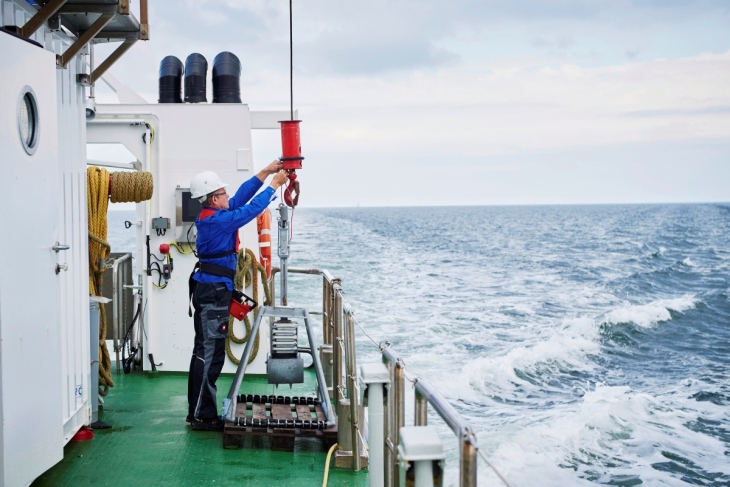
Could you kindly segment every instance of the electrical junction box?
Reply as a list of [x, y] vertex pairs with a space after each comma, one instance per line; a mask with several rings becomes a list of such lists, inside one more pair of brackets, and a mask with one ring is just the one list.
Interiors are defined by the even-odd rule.
[[191, 197], [191, 193], [189, 188], [184, 188], [178, 187], [176, 190], [176, 215], [175, 238], [177, 242], [195, 242], [196, 231], [193, 227], [197, 217], [202, 209], [202, 205], [199, 200]]
[[169, 218], [162, 217], [152, 218], [152, 228], [158, 230], [165, 230], [170, 228], [170, 222]]

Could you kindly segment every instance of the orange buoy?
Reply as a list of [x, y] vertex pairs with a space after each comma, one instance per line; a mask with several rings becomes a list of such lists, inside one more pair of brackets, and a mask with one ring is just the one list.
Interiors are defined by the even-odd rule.
[[271, 258], [272, 254], [271, 243], [271, 213], [268, 208], [257, 217], [257, 228], [259, 239], [260, 260], [266, 271], [266, 276], [268, 280], [271, 276]]

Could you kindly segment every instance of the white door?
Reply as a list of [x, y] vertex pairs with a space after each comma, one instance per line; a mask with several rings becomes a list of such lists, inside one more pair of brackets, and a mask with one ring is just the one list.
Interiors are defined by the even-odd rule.
[[59, 277], [55, 267], [64, 261], [65, 250], [54, 251], [53, 247], [58, 239], [57, 222], [59, 207], [59, 170], [55, 55], [35, 45], [0, 32], [0, 61], [3, 67], [0, 83], [0, 199], [2, 206], [0, 213], [0, 390], [0, 486], [27, 485], [63, 457], [63, 429], [61, 409], [61, 338], [59, 314]]

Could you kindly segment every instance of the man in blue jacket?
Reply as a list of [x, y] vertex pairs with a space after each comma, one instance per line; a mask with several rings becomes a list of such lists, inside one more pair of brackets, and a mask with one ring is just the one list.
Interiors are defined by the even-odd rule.
[[[275, 197], [275, 190], [287, 181], [286, 171], [282, 170], [282, 163], [276, 160], [240, 186], [234, 196], [229, 196], [225, 190], [226, 186], [214, 172], [208, 171], [196, 175], [190, 182], [191, 196], [201, 201], [203, 209], [196, 220], [197, 234], [196, 243], [199, 265], [191, 276], [192, 301], [194, 309], [195, 339], [189, 374], [188, 391], [189, 412], [186, 419], [195, 430], [223, 430], [223, 423], [218, 416], [216, 397], [216, 381], [222, 369], [225, 358], [225, 339], [228, 334], [228, 318], [236, 266], [239, 243], [238, 230], [263, 212]], [[269, 186], [254, 197], [268, 176], [275, 174]]]

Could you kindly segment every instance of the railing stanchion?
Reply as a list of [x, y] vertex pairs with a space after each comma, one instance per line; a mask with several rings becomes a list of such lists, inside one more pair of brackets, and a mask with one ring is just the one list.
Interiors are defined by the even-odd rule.
[[323, 341], [325, 345], [331, 345], [332, 343], [331, 337], [330, 320], [331, 312], [330, 308], [331, 296], [331, 287], [327, 280], [326, 276], [323, 276], [322, 281], [323, 285], [322, 294], [322, 311]]
[[353, 460], [353, 471], [357, 472], [361, 470], [361, 465], [359, 441], [359, 426], [358, 397], [356, 382], [356, 377], [357, 373], [355, 351], [354, 328], [354, 318], [350, 309], [348, 309], [346, 315], [346, 327], [345, 331], [346, 345], [347, 373], [347, 394], [350, 404], [352, 450]]
[[333, 332], [333, 358], [334, 362], [332, 382], [333, 392], [333, 404], [337, 405], [342, 397], [340, 388], [342, 380], [342, 352], [340, 340], [342, 336], [342, 318], [343, 314], [342, 307], [342, 297], [340, 285], [334, 285], [334, 299], [335, 307], [333, 321], [334, 325]]
[[385, 444], [384, 467], [385, 487], [392, 487], [394, 484], [394, 479], [395, 473], [394, 469], [396, 452], [397, 445], [393, 441], [394, 410], [393, 401], [394, 401], [393, 394], [394, 375], [393, 371], [395, 367], [393, 363], [389, 361], [387, 356], [384, 352], [382, 356], [384, 363], [388, 369], [390, 385], [390, 393], [387, 394], [386, 405], [386, 409], [384, 417], [384, 432]]
[[477, 448], [473, 441], [473, 435], [462, 434], [460, 438], [460, 487], [477, 487]]
[[388, 426], [387, 431], [390, 451], [386, 450], [386, 479], [390, 479], [389, 485], [398, 487], [400, 479], [398, 473], [398, 464], [396, 452], [400, 439], [400, 428], [405, 425], [405, 363], [389, 348], [382, 349], [383, 359], [389, 369], [391, 385], [391, 392], [388, 396]]
[[415, 409], [414, 420], [415, 426], [427, 426], [427, 407], [428, 403], [426, 398], [417, 390], [415, 392]]
[[[400, 430], [405, 424], [405, 372], [403, 362], [399, 360], [395, 364], [394, 374], [395, 376], [394, 386], [395, 406], [395, 425], [393, 438], [396, 448], [400, 443]], [[394, 471], [398, 472], [398, 467], [397, 454], [394, 457]], [[395, 486], [399, 487], [400, 481], [399, 474], [394, 479]]]

